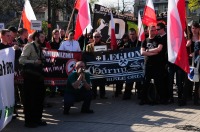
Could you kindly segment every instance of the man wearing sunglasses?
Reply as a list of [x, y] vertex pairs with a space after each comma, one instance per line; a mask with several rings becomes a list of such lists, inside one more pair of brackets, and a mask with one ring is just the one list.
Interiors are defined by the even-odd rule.
[[[164, 84], [161, 91], [160, 100], [162, 104], [167, 104], [169, 99], [168, 84], [169, 80], [168, 82], [168, 66], [167, 68], [168, 61], [167, 46], [167, 35], [165, 31], [165, 24], [160, 22], [160, 23], [157, 24], [156, 28], [159, 40], [160, 38], [161, 40], [162, 45], [163, 43], [163, 47], [161, 53], [161, 54], [163, 61], [163, 63], [164, 67], [161, 67], [164, 72], [163, 76], [165, 81], [163, 81]], [[172, 89], [173, 91], [173, 88]]]
[[[101, 99], [105, 99], [108, 97], [105, 97], [105, 82], [104, 84], [105, 80], [103, 79], [97, 79], [99, 80], [94, 80], [90, 81], [92, 82], [92, 90], [94, 95], [94, 99], [96, 98], [97, 94], [97, 88], [99, 85], [100, 97]], [[94, 52], [94, 46], [105, 45], [105, 43], [101, 41], [101, 34], [98, 32], [94, 32], [93, 35], [94, 42], [91, 43], [86, 46], [86, 52]]]

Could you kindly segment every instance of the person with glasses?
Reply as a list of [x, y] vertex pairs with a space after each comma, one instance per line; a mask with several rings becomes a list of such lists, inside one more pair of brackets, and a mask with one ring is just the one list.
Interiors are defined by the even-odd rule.
[[[163, 87], [160, 91], [160, 102], [163, 104], [168, 104], [168, 102], [169, 100], [169, 103], [173, 103], [173, 92], [171, 96], [171, 91], [169, 95], [169, 91], [173, 90], [173, 86], [172, 85], [172, 89], [169, 90], [168, 83], [169, 85], [168, 68], [168, 62], [167, 45], [167, 35], [165, 31], [165, 24], [161, 22], [157, 24], [156, 28], [159, 40], [160, 38], [161, 40], [162, 45], [163, 43], [163, 49], [162, 47], [161, 55], [163, 59], [163, 65], [165, 66], [161, 68], [163, 68], [162, 71], [164, 71], [164, 75], [163, 73], [164, 79], [166, 81], [162, 82], [164, 83]], [[173, 81], [172, 79], [171, 81]]]
[[63, 40], [58, 50], [70, 51], [79, 52], [81, 51], [81, 49], [78, 41], [74, 40], [74, 32], [72, 31], [70, 31], [68, 35], [68, 39], [64, 41]]
[[[97, 95], [97, 88], [99, 85], [100, 97], [102, 99], [107, 99], [107, 97], [105, 95], [106, 91], [105, 93], [105, 80], [103, 79], [96, 79], [91, 81], [92, 83], [92, 88], [94, 99], [96, 99]], [[91, 43], [86, 46], [86, 52], [95, 52], [94, 50], [94, 46], [105, 45], [105, 43], [101, 41], [101, 34], [98, 32], [94, 32], [93, 34], [93, 38], [94, 42]]]
[[157, 103], [160, 100], [154, 99], [156, 100], [150, 100], [148, 97], [148, 90], [150, 86], [151, 80], [152, 79], [154, 79], [154, 83], [156, 87], [156, 91], [158, 92], [158, 95], [160, 95], [160, 90], [162, 89], [163, 79], [163, 72], [161, 67], [164, 67], [162, 62], [163, 58], [162, 59], [161, 53], [163, 46], [163, 45], [160, 40], [156, 35], [157, 35], [156, 27], [153, 25], [152, 25], [148, 27], [149, 31], [149, 37], [142, 42], [141, 51], [141, 55], [145, 56], [145, 71], [144, 69], [145, 76], [144, 81], [144, 85], [142, 88], [141, 95], [142, 93], [141, 98], [140, 105], [143, 105], [148, 103], [153, 104]]

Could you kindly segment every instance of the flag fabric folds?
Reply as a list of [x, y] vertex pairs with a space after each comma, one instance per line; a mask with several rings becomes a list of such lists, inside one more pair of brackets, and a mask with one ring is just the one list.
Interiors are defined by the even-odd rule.
[[31, 20], [36, 20], [36, 17], [32, 8], [30, 4], [29, 0], [25, 0], [24, 9], [23, 7], [22, 15], [23, 27], [27, 29], [29, 34], [31, 34], [31, 33], [35, 31], [31, 29]]
[[169, 0], [168, 2], [168, 6], [167, 25], [167, 29], [168, 53], [168, 58], [169, 62], [176, 64], [178, 66], [186, 72], [188, 73], [189, 71], [189, 66], [188, 57], [186, 49], [186, 40], [184, 36], [184, 31], [186, 27], [185, 20], [186, 22], [185, 10], [186, 12], [185, 5], [185, 0]]
[[112, 50], [116, 50], [117, 48], [117, 43], [115, 33], [115, 25], [112, 12], [111, 12], [110, 16], [111, 14], [111, 29], [110, 27], [111, 31], [111, 48]]
[[147, 2], [144, 10], [143, 21], [142, 19], [143, 24], [148, 25], [146, 26], [155, 25], [157, 24], [157, 21], [155, 11], [152, 0], [147, 0]]
[[81, 35], [86, 33], [86, 28], [88, 33], [91, 32], [92, 28], [91, 21], [90, 10], [89, 5], [89, 1], [87, 0], [77, 0], [74, 9], [75, 7], [78, 11], [77, 19], [76, 21], [75, 34], [74, 39], [76, 39], [77, 40]]
[[145, 36], [144, 29], [142, 23], [141, 17], [139, 11], [138, 13], [138, 40], [140, 41], [144, 41], [145, 40]]

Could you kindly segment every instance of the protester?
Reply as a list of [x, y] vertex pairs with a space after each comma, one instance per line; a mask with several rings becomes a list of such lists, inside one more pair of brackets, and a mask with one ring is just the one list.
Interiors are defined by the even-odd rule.
[[82, 105], [81, 112], [82, 113], [94, 113], [94, 111], [90, 109], [91, 100], [92, 98], [92, 94], [90, 82], [90, 78], [89, 74], [85, 72], [85, 66], [84, 62], [80, 61], [78, 61], [75, 66], [75, 70], [77, 71], [71, 73], [68, 77], [67, 83], [67, 87], [65, 88], [64, 103], [64, 110], [63, 114], [69, 114], [70, 107], [75, 103], [73, 102], [80, 101], [84, 101]]
[[55, 29], [52, 31], [52, 37], [51, 41], [49, 41], [51, 48], [51, 49], [55, 49], [58, 50], [60, 46], [60, 44], [62, 41], [62, 40], [59, 35], [59, 30]]
[[42, 67], [44, 57], [42, 53], [41, 47], [40, 47], [43, 42], [45, 37], [44, 33], [35, 31], [33, 34], [33, 42], [26, 45], [23, 49], [21, 56], [19, 60], [20, 64], [24, 65], [23, 67], [24, 87], [24, 106], [25, 122], [25, 126], [31, 128], [33, 128], [39, 126], [44, 126], [48, 124], [44, 121], [42, 121], [43, 105], [45, 94], [44, 79]]
[[17, 39], [18, 45], [23, 47], [23, 45], [24, 47], [26, 43], [27, 45], [28, 39], [28, 30], [24, 28], [20, 28], [18, 31], [19, 36], [20, 35]]
[[15, 27], [11, 26], [7, 29], [10, 31], [10, 35], [11, 35], [9, 44], [12, 46], [17, 45], [17, 40], [16, 42], [17, 34], [17, 29]]
[[[167, 46], [167, 35], [165, 31], [165, 25], [162, 23], [158, 23], [156, 27], [156, 28], [158, 35], [158, 39], [159, 37], [161, 44], [162, 42], [163, 47], [160, 53], [164, 61], [162, 61], [163, 63], [163, 67], [160, 68], [164, 68], [161, 70], [164, 71], [163, 78], [164, 76], [164, 80], [163, 83], [164, 83], [163, 87], [160, 91], [160, 103], [165, 104], [167, 104], [169, 100], [169, 91], [168, 87], [169, 89], [168, 85], [169, 81], [168, 80], [168, 61]], [[172, 90], [174, 89], [170, 89], [170, 91]]]
[[77, 51], [77, 52], [81, 51], [78, 41], [73, 40], [74, 38], [74, 32], [72, 31], [69, 32], [68, 40], [62, 42], [58, 50], [71, 51]]
[[[193, 56], [195, 59], [198, 55], [199, 47], [200, 42], [199, 44], [200, 38], [199, 39], [200, 33], [199, 35], [200, 28], [199, 23], [195, 22], [194, 22], [191, 27], [191, 33], [192, 31], [191, 37], [192, 38], [188, 40], [186, 46], [188, 48], [189, 62], [190, 66], [192, 66]], [[195, 105], [199, 105], [199, 94], [198, 96], [199, 88], [199, 82], [193, 83], [195, 82], [190, 81], [187, 76], [187, 74], [185, 74], [185, 82], [184, 89], [186, 90], [185, 93], [187, 97], [184, 98], [186, 98], [185, 101], [188, 99], [191, 99], [193, 96], [194, 104]], [[193, 92], [193, 84], [194, 86], [194, 95]]]
[[158, 102], [160, 100], [154, 100], [150, 102], [149, 103], [148, 95], [148, 90], [150, 86], [151, 79], [154, 79], [154, 83], [156, 87], [156, 90], [158, 93], [159, 96], [162, 88], [163, 80], [163, 72], [161, 67], [164, 67], [162, 61], [163, 59], [160, 53], [163, 47], [162, 43], [160, 41], [156, 36], [157, 35], [156, 28], [155, 26], [149, 26], [149, 38], [142, 42], [141, 53], [141, 54], [145, 56], [145, 71], [144, 85], [142, 88], [142, 93], [140, 105], [146, 104], [148, 103], [154, 104]]
[[[140, 49], [141, 45], [141, 42], [139, 41], [138, 40], [137, 34], [135, 29], [134, 28], [130, 28], [132, 29], [129, 29], [129, 34], [128, 32], [129, 38], [128, 42], [124, 44], [123, 48], [127, 49], [128, 48], [135, 48], [139, 47]], [[125, 89], [123, 97], [123, 100], [126, 100], [131, 99], [132, 92], [130, 91], [132, 91], [134, 82], [132, 81], [128, 81], [127, 83], [126, 81]], [[141, 86], [141, 82], [136, 82], [136, 86], [135, 87], [138, 91], [138, 96], [140, 96]]]
[[1, 38], [0, 49], [3, 49], [11, 47], [9, 44], [10, 40], [10, 31], [8, 29], [5, 29], [1, 30]]
[[[123, 49], [124, 47], [124, 45], [128, 45], [129, 35], [128, 34], [124, 34], [121, 39], [119, 43], [117, 44], [118, 48], [117, 46], [118, 49]], [[121, 95], [122, 93], [123, 85], [124, 81], [118, 81], [117, 80], [116, 85], [115, 97], [118, 97], [120, 93]]]
[[29, 34], [28, 37], [28, 43], [31, 43], [33, 40], [33, 34]]
[[[94, 99], [97, 97], [97, 88], [99, 85], [100, 98], [102, 99], [106, 99], [108, 98], [104, 95], [106, 94], [105, 89], [105, 79], [97, 79], [99, 80], [94, 80], [90, 81], [92, 82], [92, 88]], [[95, 46], [104, 45], [106, 44], [103, 42], [101, 42], [101, 34], [98, 32], [94, 32], [93, 35], [94, 42], [91, 43], [86, 46], [86, 52], [95, 52], [94, 49]]]
[[90, 33], [86, 33], [88, 34], [84, 34], [79, 37], [78, 41], [80, 45], [81, 50], [84, 51], [85, 51], [85, 49], [89, 41], [89, 39]]
[[65, 39], [65, 30], [63, 29], [59, 29], [59, 36], [62, 41]]
[[[62, 41], [62, 39], [60, 35], [62, 34], [59, 34], [59, 30], [58, 29], [54, 29], [52, 32], [52, 38], [49, 42], [49, 43], [51, 47], [51, 49], [58, 50]], [[58, 86], [50, 86], [50, 90], [51, 92], [50, 97], [55, 97], [56, 93], [56, 87]], [[60, 33], [64, 34], [63, 33], [63, 30], [60, 29]]]

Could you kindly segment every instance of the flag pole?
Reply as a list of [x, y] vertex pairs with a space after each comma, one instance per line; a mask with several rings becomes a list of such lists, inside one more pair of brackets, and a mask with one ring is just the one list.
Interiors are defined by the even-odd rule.
[[74, 8], [71, 15], [67, 28], [67, 31], [69, 31], [69, 30], [73, 16], [74, 14], [75, 8]]
[[86, 49], [86, 45], [87, 35], [87, 27], [86, 29], [86, 33], [85, 34], [86, 36], [84, 38], [84, 45], [83, 50], [85, 53]]
[[18, 30], [20, 28], [22, 19], [22, 15], [21, 14], [20, 21], [18, 26]]
[[187, 17], [187, 13], [185, 11], [186, 17], [186, 23], [187, 33], [187, 37], [188, 35], [187, 39], [190, 39], [190, 33], [188, 25]]
[[75, 6], [77, 2], [77, 0], [76, 0], [74, 4], [74, 7], [71, 15], [70, 18], [67, 28], [66, 32], [67, 30], [68, 32], [71, 24], [71, 23], [75, 10]]

